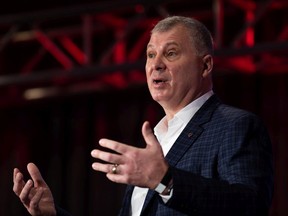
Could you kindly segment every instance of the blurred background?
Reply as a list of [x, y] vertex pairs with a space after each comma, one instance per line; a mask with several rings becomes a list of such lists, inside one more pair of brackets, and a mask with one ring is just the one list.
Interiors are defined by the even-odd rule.
[[142, 142], [141, 129], [143, 121], [149, 120], [153, 126], [163, 117], [163, 111], [150, 97], [146, 84], [144, 67], [145, 63], [145, 52], [151, 28], [156, 21], [169, 15], [181, 15], [190, 16], [200, 20], [209, 28], [215, 40], [214, 90], [224, 102], [254, 112], [263, 119], [269, 131], [273, 145], [275, 176], [275, 191], [270, 216], [288, 216], [288, 125], [288, 2], [284, 0], [176, 0], [172, 1], [150, 0], [127, 1], [65, 0], [38, 1], [34, 0], [20, 1], [11, 0], [0, 6], [0, 179], [0, 215], [10, 216], [27, 215], [26, 211], [12, 190], [13, 168], [18, 167], [27, 175], [26, 166], [28, 162], [36, 162], [54, 195], [56, 203], [68, 210], [74, 215], [94, 216], [99, 215], [115, 216], [119, 210], [125, 186], [109, 182], [104, 175], [92, 171], [91, 165], [93, 161], [90, 155], [92, 149], [98, 147], [98, 141], [102, 136], [137, 146]]

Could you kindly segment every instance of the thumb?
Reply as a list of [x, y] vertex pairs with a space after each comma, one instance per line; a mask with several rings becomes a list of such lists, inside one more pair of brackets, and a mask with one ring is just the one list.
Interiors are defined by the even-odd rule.
[[27, 166], [27, 169], [36, 187], [39, 186], [46, 186], [46, 183], [42, 177], [42, 176], [37, 166], [33, 163], [29, 163]]
[[146, 120], [143, 124], [142, 129], [142, 134], [147, 145], [147, 147], [151, 146], [153, 145], [154, 147], [157, 143], [160, 148], [160, 145], [154, 134], [152, 130], [149, 122], [147, 121]]

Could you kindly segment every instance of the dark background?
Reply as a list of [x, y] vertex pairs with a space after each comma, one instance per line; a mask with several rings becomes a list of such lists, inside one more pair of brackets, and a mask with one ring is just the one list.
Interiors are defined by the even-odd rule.
[[[270, 216], [286, 216], [288, 212], [288, 174], [287, 169], [288, 159], [288, 114], [288, 58], [287, 1], [207, 1], [68, 1], [63, 0], [42, 2], [30, 1], [21, 2], [10, 1], [0, 8], [0, 176], [0, 215], [27, 215], [26, 211], [12, 190], [13, 168], [19, 167], [28, 179], [26, 166], [29, 161], [37, 164], [54, 195], [55, 202], [75, 215], [116, 215], [120, 208], [125, 185], [115, 184], [106, 179], [104, 174], [94, 172], [91, 167], [93, 160], [90, 155], [91, 150], [98, 147], [98, 140], [103, 137], [114, 139], [136, 146], [142, 141], [141, 128], [143, 121], [149, 120], [153, 127], [164, 115], [161, 107], [152, 100], [145, 83], [144, 61], [145, 45], [149, 36], [148, 32], [154, 21], [168, 14], [185, 15], [195, 17], [205, 23], [212, 33], [216, 43], [214, 81], [214, 90], [223, 102], [254, 112], [262, 118], [269, 131], [273, 146], [275, 177], [275, 189]], [[83, 53], [66, 48], [62, 38], [69, 38]], [[43, 94], [31, 98], [26, 95], [36, 89], [41, 90]], [[86, 56], [88, 60], [83, 62], [77, 60], [75, 56]], [[35, 31], [40, 31], [45, 37], [38, 36]], [[255, 16], [252, 20], [247, 18], [248, 14]], [[68, 62], [64, 63], [65, 58], [60, 53], [67, 57]], [[83, 22], [88, 17], [88, 24]], [[69, 43], [68, 48], [74, 47]]]

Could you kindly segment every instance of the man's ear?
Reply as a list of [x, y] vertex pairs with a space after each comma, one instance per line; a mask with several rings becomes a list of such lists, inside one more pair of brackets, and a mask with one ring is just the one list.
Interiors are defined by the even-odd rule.
[[209, 54], [206, 55], [202, 58], [204, 67], [203, 68], [203, 72], [202, 76], [205, 77], [209, 76], [211, 74], [213, 67], [213, 57]]

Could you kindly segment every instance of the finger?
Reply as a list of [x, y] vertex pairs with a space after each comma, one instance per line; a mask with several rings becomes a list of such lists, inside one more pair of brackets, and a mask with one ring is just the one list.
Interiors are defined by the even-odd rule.
[[125, 152], [130, 151], [133, 147], [119, 142], [107, 139], [100, 139], [99, 142], [99, 144], [103, 147], [110, 149], [120, 154], [124, 154]]
[[[112, 169], [114, 165], [115, 164], [106, 164], [95, 162], [92, 164], [92, 168], [96, 171], [99, 171], [105, 173], [112, 173]], [[117, 167], [119, 173], [120, 167], [119, 169], [119, 165]]]
[[34, 183], [35, 187], [42, 186], [46, 186], [46, 184], [37, 166], [33, 163], [29, 163], [27, 166], [27, 169]]
[[123, 156], [121, 155], [108, 152], [103, 151], [96, 149], [95, 149], [91, 151], [91, 156], [95, 158], [95, 159], [99, 159], [106, 162], [111, 163], [115, 163], [120, 164], [124, 163]]
[[35, 212], [39, 207], [39, 203], [43, 195], [44, 191], [42, 188], [39, 188], [35, 194], [30, 201], [30, 207], [34, 209]]
[[25, 182], [24, 182], [22, 173], [19, 172], [19, 169], [18, 171], [14, 169], [13, 180], [13, 190], [15, 194], [19, 196], [25, 184]]
[[18, 168], [14, 168], [13, 175], [13, 180], [14, 184], [16, 181], [18, 183], [22, 181], [24, 183], [23, 179], [23, 175], [19, 170]]
[[159, 143], [154, 134], [152, 130], [149, 122], [147, 121], [146, 120], [143, 124], [142, 129], [142, 134], [147, 145], [150, 146], [154, 145], [156, 143], [160, 144]]
[[24, 186], [19, 196], [20, 199], [24, 205], [29, 205], [30, 199], [29, 201], [29, 197], [32, 187], [33, 187], [33, 183], [31, 179], [29, 179]]
[[107, 173], [106, 177], [111, 181], [117, 183], [127, 184], [128, 182], [127, 183], [124, 176], [110, 173]]
[[14, 168], [13, 173], [13, 182], [15, 182], [16, 177], [18, 173], [20, 173], [19, 169], [18, 168]]

